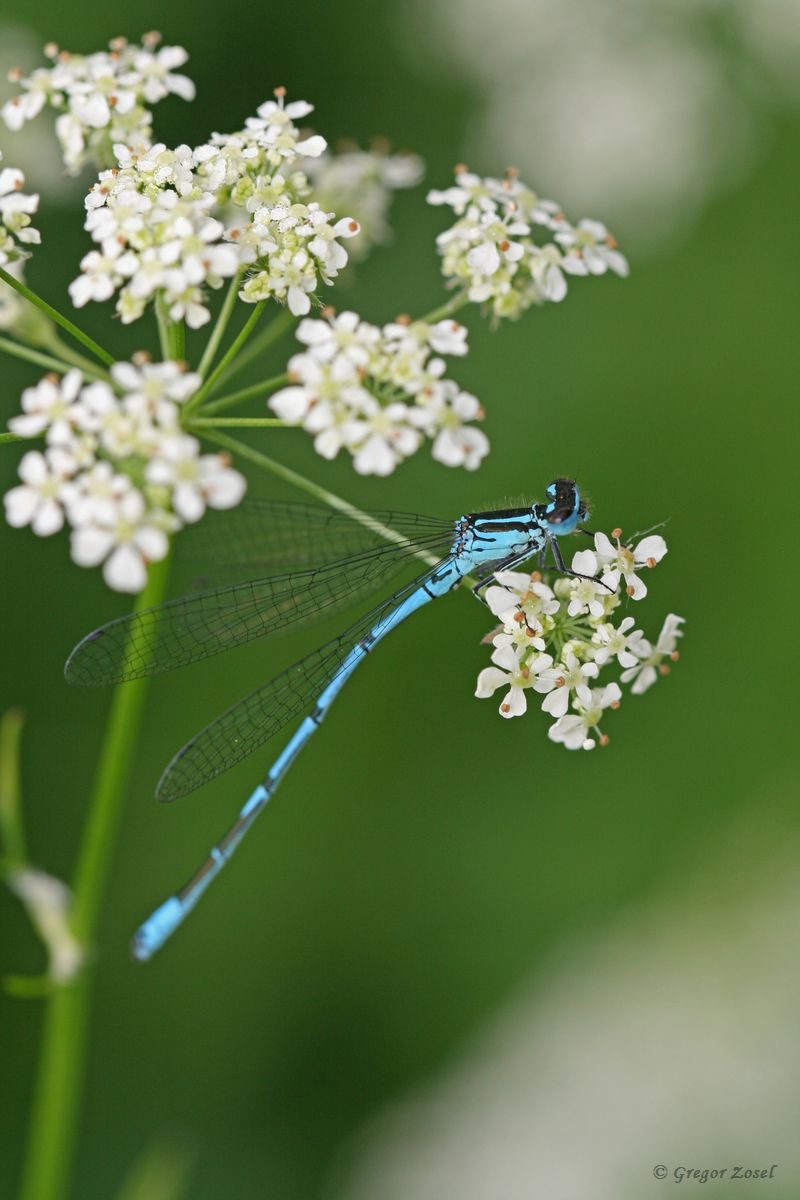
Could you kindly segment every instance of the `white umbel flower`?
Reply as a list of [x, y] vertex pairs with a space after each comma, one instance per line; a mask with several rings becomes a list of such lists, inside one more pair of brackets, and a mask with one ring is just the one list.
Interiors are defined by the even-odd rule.
[[579, 749], [590, 750], [594, 748], [598, 739], [602, 745], [608, 744], [608, 738], [600, 732], [599, 723], [606, 708], [618, 708], [622, 694], [619, 685], [613, 682], [602, 688], [594, 688], [577, 698], [575, 714], [562, 715], [548, 730], [548, 736], [554, 741], [562, 744], [568, 749], [574, 750]]
[[[544, 693], [541, 709], [555, 719], [548, 733], [551, 740], [570, 749], [590, 749], [609, 740], [598, 728], [605, 709], [619, 707], [622, 684], [631, 684], [632, 694], [641, 694], [670, 669], [666, 658], [676, 662], [683, 618], [669, 614], [656, 645], [651, 645], [629, 615], [618, 620], [616, 613], [626, 599], [626, 590], [609, 591], [610, 566], [619, 566], [619, 531], [615, 529], [616, 548], [605, 534], [595, 536], [596, 551], [580, 551], [573, 556], [571, 569], [587, 578], [547, 571], [548, 583], [544, 582], [541, 572], [497, 571], [494, 583], [485, 589], [483, 600], [502, 624], [487, 639], [493, 644], [492, 666], [480, 672], [476, 696], [486, 697], [502, 686], [510, 687], [501, 709], [502, 716], [521, 715], [527, 708], [526, 691]], [[653, 566], [666, 554], [666, 543], [647, 537], [626, 558], [623, 565], [634, 572], [641, 565]], [[601, 682], [599, 677], [616, 669], [619, 681]], [[626, 578], [620, 567], [617, 582]]]
[[621, 543], [619, 536], [615, 539], [616, 545], [603, 533], [598, 533], [595, 537], [595, 545], [598, 564], [603, 570], [602, 581], [613, 589], [617, 588], [622, 577], [625, 581], [630, 599], [641, 600], [647, 593], [647, 587], [638, 572], [647, 567], [654, 567], [667, 553], [666, 541], [659, 535], [651, 535], [644, 538], [633, 548]]
[[111, 383], [102, 380], [85, 383], [80, 371], [71, 371], [61, 380], [49, 375], [22, 395], [23, 415], [12, 418], [9, 426], [21, 436], [45, 435], [46, 452], [30, 451], [20, 462], [21, 483], [4, 496], [7, 521], [15, 527], [29, 525], [40, 537], [56, 533], [67, 523], [71, 529], [71, 551], [74, 562], [87, 567], [103, 565], [104, 579], [115, 591], [138, 592], [145, 584], [148, 564], [165, 557], [169, 535], [201, 518], [206, 508], [227, 509], [240, 503], [247, 484], [224, 454], [203, 454], [200, 441], [181, 432], [180, 410], [200, 386], [200, 378], [175, 362], [152, 363], [139, 355], [134, 362], [112, 364]]
[[296, 335], [307, 349], [288, 362], [289, 385], [272, 395], [267, 403], [277, 416], [292, 424], [300, 424], [315, 437], [315, 448], [323, 457], [332, 458], [343, 448], [351, 453], [355, 470], [361, 474], [389, 475], [401, 461], [415, 453], [426, 437], [431, 440], [433, 457], [446, 465], [475, 469], [489, 450], [488, 438], [471, 423], [481, 419], [484, 413], [478, 399], [442, 377], [447, 365], [439, 354], [463, 355], [466, 351], [466, 329], [454, 320], [444, 320], [432, 324], [399, 319], [379, 329], [349, 311], [337, 316], [329, 309], [323, 318], [301, 320]]
[[545, 690], [548, 684], [543, 682], [544, 674], [552, 665], [552, 656], [539, 653], [529, 654], [509, 644], [497, 645], [495, 640], [496, 647], [492, 655], [492, 661], [496, 666], [486, 668], [479, 674], [475, 695], [479, 698], [488, 698], [500, 687], [508, 686], [508, 690], [499, 707], [500, 714], [506, 718], [523, 715], [527, 710], [526, 691], [532, 688], [537, 691]]
[[37, 536], [49, 536], [58, 532], [64, 525], [64, 504], [66, 496], [66, 474], [56, 451], [49, 451], [45, 454], [38, 451], [28, 451], [19, 463], [18, 473], [23, 484], [11, 489], [4, 497], [6, 519], [10, 525], [17, 528], [29, 525]]
[[153, 33], [144, 36], [141, 45], [128, 44], [124, 38], [114, 38], [108, 50], [87, 56], [61, 51], [53, 45], [45, 48], [46, 55], [53, 60], [53, 67], [36, 69], [30, 76], [14, 75], [22, 91], [8, 99], [0, 113], [9, 129], [16, 131], [48, 105], [57, 111], [56, 130], [68, 171], [75, 174], [89, 161], [106, 168], [113, 163], [112, 147], [117, 141], [146, 146], [151, 142], [152, 116], [148, 108], [172, 93], [190, 101], [194, 96], [194, 85], [187, 77], [175, 71], [187, 61], [187, 52], [179, 47], [158, 47], [160, 35]]
[[[170, 176], [161, 186], [155, 183], [150, 161], [137, 159], [115, 171], [104, 172], [86, 199], [87, 215], [85, 226], [101, 250], [89, 252], [81, 262], [81, 274], [70, 284], [70, 295], [77, 308], [93, 300], [104, 300], [119, 291], [116, 309], [124, 324], [138, 319], [158, 293], [162, 295], [171, 320], [185, 320], [190, 328], [197, 328], [209, 321], [210, 314], [204, 302], [204, 288], [219, 288], [225, 279], [235, 276], [241, 264], [238, 248], [222, 239], [226, 228], [210, 214], [215, 199], [209, 194], [185, 195], [175, 189]], [[124, 159], [124, 147], [116, 147], [118, 154]]]
[[82, 409], [76, 402], [83, 383], [83, 376], [79, 370], [71, 370], [63, 377], [53, 374], [46, 375], [36, 386], [25, 389], [22, 394], [21, 405], [24, 414], [10, 419], [8, 425], [10, 431], [23, 438], [35, 437], [47, 431], [50, 445], [66, 444], [70, 442], [82, 419]]
[[247, 486], [244, 477], [232, 468], [227, 456], [221, 454], [201, 455], [198, 440], [188, 435], [177, 435], [163, 440], [157, 456], [147, 465], [146, 476], [148, 482], [158, 487], [168, 488], [171, 492], [172, 507], [180, 519], [188, 524], [198, 521], [208, 507], [219, 509], [235, 507], [243, 497]]
[[541, 199], [511, 172], [503, 179], [483, 178], [459, 166], [454, 187], [428, 192], [429, 204], [450, 207], [458, 220], [436, 238], [442, 261], [442, 271], [449, 284], [472, 301], [487, 306], [495, 319], [515, 318], [532, 305], [564, 300], [567, 290], [567, 276], [603, 274], [609, 269], [620, 275], [627, 275], [627, 263], [604, 225], [583, 220], [574, 228], [556, 203]]
[[642, 638], [635, 648], [635, 652], [640, 661], [623, 672], [621, 679], [625, 683], [631, 683], [632, 694], [642, 694], [654, 684], [660, 675], [669, 674], [669, 664], [664, 662], [665, 657], [674, 662], [679, 658], [677, 644], [683, 633], [680, 627], [684, 622], [684, 618], [670, 613], [666, 618], [655, 647]]
[[111, 519], [74, 530], [71, 539], [72, 557], [78, 565], [89, 567], [103, 565], [103, 576], [109, 587], [119, 592], [139, 593], [147, 581], [147, 563], [161, 561], [166, 555], [169, 545], [167, 535], [159, 523], [157, 514], [148, 512], [144, 498], [138, 490], [131, 486], [119, 499]]
[[[1, 168], [0, 173], [0, 266], [5, 267], [9, 264], [29, 256], [28, 246], [39, 243], [41, 239], [39, 232], [31, 226], [31, 215], [38, 211], [39, 195], [24, 193], [24, 174], [15, 168]], [[0, 162], [3, 157], [0, 151]]]

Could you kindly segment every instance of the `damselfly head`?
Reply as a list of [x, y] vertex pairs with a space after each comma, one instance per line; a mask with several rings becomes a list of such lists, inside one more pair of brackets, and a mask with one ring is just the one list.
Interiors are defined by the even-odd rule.
[[543, 520], [554, 537], [572, 532], [580, 522], [584, 521], [588, 514], [585, 502], [581, 500], [579, 489], [575, 481], [563, 477], [550, 483], [546, 490], [549, 501], [544, 507]]

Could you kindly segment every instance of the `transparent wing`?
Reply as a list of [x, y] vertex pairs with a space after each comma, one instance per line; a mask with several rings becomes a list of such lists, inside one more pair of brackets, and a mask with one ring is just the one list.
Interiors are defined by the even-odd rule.
[[180, 560], [197, 568], [199, 583], [208, 587], [302, 567], [309, 567], [341, 559], [388, 543], [380, 529], [395, 531], [403, 541], [413, 541], [418, 537], [452, 534], [453, 522], [412, 514], [384, 511], [364, 514], [365, 525], [346, 513], [322, 506], [269, 499], [249, 499], [226, 513], [208, 513], [202, 521], [184, 530], [177, 543]]
[[225, 711], [182, 747], [170, 762], [159, 780], [156, 794], [160, 801], [171, 801], [183, 797], [224, 772], [251, 754], [293, 719], [310, 712], [325, 687], [337, 677], [353, 647], [388, 613], [428, 576], [427, 572], [359, 620], [342, 634], [289, 667]]
[[85, 637], [73, 650], [64, 669], [67, 682], [79, 686], [101, 686], [172, 670], [266, 635], [278, 633], [302, 619], [308, 623], [321, 620], [334, 612], [349, 607], [401, 569], [412, 558], [422, 553], [438, 559], [450, 549], [453, 533], [451, 525], [441, 530], [397, 543], [384, 542], [335, 562], [197, 593], [110, 622]]

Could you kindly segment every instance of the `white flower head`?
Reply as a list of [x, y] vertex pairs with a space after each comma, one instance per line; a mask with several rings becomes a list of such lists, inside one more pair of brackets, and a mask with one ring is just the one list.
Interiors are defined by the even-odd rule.
[[607, 230], [596, 222], [582, 221], [574, 228], [556, 203], [541, 199], [511, 171], [504, 179], [482, 178], [463, 167], [457, 167], [455, 186], [444, 190], [429, 191], [428, 203], [451, 208], [458, 220], [436, 238], [444, 275], [451, 287], [457, 288], [471, 301], [488, 306], [495, 319], [515, 318], [532, 305], [564, 300], [567, 290], [567, 276], [603, 274], [609, 269], [620, 275], [627, 275], [627, 264]]
[[137, 594], [146, 584], [148, 563], [162, 560], [168, 551], [168, 538], [157, 514], [148, 510], [142, 493], [131, 485], [120, 496], [109, 518], [73, 530], [71, 538], [72, 557], [78, 565], [91, 567], [103, 564], [103, 578], [113, 590]]
[[666, 618], [655, 647], [642, 638], [633, 649], [639, 662], [625, 670], [621, 677], [623, 683], [631, 683], [632, 694], [643, 694], [657, 681], [658, 677], [669, 673], [669, 665], [664, 660], [677, 661], [679, 654], [677, 647], [678, 640], [684, 635], [681, 627], [685, 619], [670, 612]]
[[50, 375], [22, 394], [23, 413], [10, 421], [11, 428], [23, 438], [45, 434], [46, 450], [30, 450], [19, 463], [20, 484], [4, 496], [6, 518], [13, 527], [30, 526], [38, 536], [49, 536], [70, 525], [72, 559], [81, 566], [103, 566], [104, 580], [115, 590], [138, 593], [146, 581], [148, 564], [162, 559], [168, 550], [168, 537], [184, 525], [199, 520], [207, 508], [225, 509], [239, 504], [245, 492], [246, 482], [225, 454], [203, 454], [201, 443], [181, 430], [180, 409], [200, 386], [200, 378], [176, 362], [151, 363], [144, 355], [137, 355], [133, 362], [112, 364], [109, 380], [85, 381], [80, 371], [70, 371], [61, 379]]
[[527, 709], [526, 691], [531, 688], [541, 691], [541, 680], [554, 661], [549, 655], [529, 652], [523, 648], [504, 644], [494, 649], [491, 660], [497, 665], [485, 669], [479, 674], [475, 695], [480, 698], [488, 698], [500, 687], [509, 686], [499, 708], [501, 715], [507, 718], [523, 715]]
[[186, 187], [182, 165], [177, 174], [173, 169], [176, 153], [169, 152], [171, 165], [160, 174], [153, 170], [153, 158], [130, 156], [118, 145], [116, 151], [123, 164], [118, 170], [104, 172], [87, 197], [85, 227], [101, 249], [87, 253], [81, 263], [81, 274], [70, 284], [70, 296], [77, 307], [118, 294], [116, 309], [124, 324], [140, 318], [159, 293], [173, 322], [185, 320], [190, 328], [200, 328], [211, 316], [205, 305], [205, 287], [216, 288], [239, 271], [242, 262], [237, 247], [225, 240], [225, 226], [211, 214], [213, 195]]
[[667, 554], [667, 544], [661, 535], [648, 535], [632, 548], [621, 543], [619, 535], [615, 537], [616, 545], [603, 533], [597, 533], [595, 537], [595, 546], [598, 565], [603, 572], [601, 580], [616, 592], [622, 577], [625, 582], [630, 599], [641, 600], [647, 593], [647, 587], [638, 572], [645, 568], [652, 568]]
[[194, 96], [194, 86], [188, 78], [176, 71], [189, 57], [181, 47], [159, 47], [159, 34], [145, 34], [140, 45], [130, 44], [123, 38], [113, 39], [108, 50], [88, 55], [72, 54], [54, 47], [46, 47], [46, 53], [53, 61], [53, 67], [39, 69], [16, 80], [23, 90], [6, 101], [1, 114], [8, 128], [16, 131], [48, 105], [57, 111], [56, 130], [68, 172], [76, 174], [88, 161], [105, 168], [112, 164], [112, 147], [115, 143], [148, 146], [151, 140], [152, 116], [149, 107], [172, 93], [190, 101]]
[[425, 438], [431, 439], [433, 458], [447, 465], [475, 469], [490, 448], [487, 437], [471, 423], [484, 415], [478, 399], [442, 377], [447, 366], [439, 353], [463, 354], [466, 348], [466, 329], [453, 320], [429, 324], [401, 318], [380, 328], [363, 321], [351, 310], [338, 315], [328, 308], [321, 318], [301, 320], [296, 334], [306, 350], [289, 361], [289, 385], [270, 396], [269, 406], [280, 419], [303, 426], [314, 438], [315, 449], [324, 457], [333, 458], [344, 448], [351, 454], [355, 470], [361, 474], [387, 475], [419, 448]]
[[201, 455], [199, 442], [192, 436], [177, 434], [163, 440], [157, 454], [146, 467], [146, 478], [150, 484], [170, 490], [172, 507], [180, 519], [187, 524], [199, 521], [207, 507], [219, 509], [235, 507], [243, 497], [247, 486], [244, 477], [232, 468], [227, 457], [221, 454]]
[[50, 445], [67, 444], [72, 440], [76, 428], [80, 425], [82, 413], [80, 405], [76, 403], [84, 378], [79, 370], [71, 370], [63, 378], [53, 374], [46, 375], [36, 386], [25, 389], [21, 399], [23, 415], [12, 418], [8, 423], [10, 431], [21, 437], [34, 437], [46, 432]]
[[[26, 194], [23, 190], [24, 186], [24, 176], [21, 171], [11, 168], [0, 168], [0, 266], [5, 267], [29, 256], [28, 246], [40, 243], [40, 233], [31, 224], [31, 215], [38, 211], [39, 196]], [[0, 151], [0, 162], [3, 157]]]
[[[607, 589], [641, 567], [654, 565], [667, 551], [662, 538], [646, 536], [632, 549], [622, 546], [615, 529], [616, 547], [603, 533], [595, 536], [595, 550], [578, 551], [572, 558], [572, 570], [559, 576], [556, 569], [537, 571], [530, 574], [515, 570], [496, 571], [494, 581], [482, 594], [486, 605], [502, 625], [482, 641], [492, 641], [492, 665], [479, 674], [477, 696], [487, 696], [503, 685], [510, 689], [500, 709], [503, 716], [520, 715], [527, 710], [527, 691], [544, 693], [540, 708], [554, 719], [548, 737], [570, 749], [590, 749], [609, 740], [599, 727], [604, 709], [620, 707], [621, 684], [631, 683], [631, 693], [640, 695], [662, 674], [669, 673], [668, 659], [676, 662], [683, 618], [669, 614], [655, 646], [651, 645], [630, 615], [618, 620], [619, 594]], [[606, 681], [611, 671], [617, 672], [617, 679]]]
[[622, 694], [618, 684], [612, 682], [603, 688], [587, 689], [585, 693], [575, 698], [575, 714], [562, 714], [548, 730], [548, 735], [553, 741], [561, 743], [569, 749], [592, 750], [599, 739], [600, 745], [608, 745], [609, 738], [600, 732], [599, 723], [606, 708], [618, 708]]
[[56, 450], [50, 450], [45, 453], [38, 451], [28, 451], [20, 461], [18, 472], [22, 484], [11, 489], [4, 497], [6, 519], [10, 525], [17, 528], [29, 525], [37, 536], [49, 536], [58, 532], [64, 525], [64, 504], [68, 492], [67, 483], [69, 476]]

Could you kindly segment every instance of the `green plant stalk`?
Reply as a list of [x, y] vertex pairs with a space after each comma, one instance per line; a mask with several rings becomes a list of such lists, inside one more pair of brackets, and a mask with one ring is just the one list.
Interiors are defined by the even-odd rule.
[[47, 343], [55, 355], [71, 366], [79, 368], [85, 375], [95, 378], [108, 380], [108, 372], [62, 341], [54, 331], [52, 339]]
[[[76, 364], [68, 361], [66, 356], [62, 359], [47, 354], [4, 337], [0, 337], [0, 351], [55, 372], [62, 375], [67, 373]], [[107, 374], [91, 363], [91, 373], [84, 365], [80, 368], [95, 378], [107, 378]]]
[[154, 308], [156, 317], [160, 349], [162, 361], [168, 361], [171, 357], [170, 334], [170, 323], [162, 291], [158, 291], [155, 299]]
[[[91, 971], [85, 969], [73, 984], [56, 990], [48, 999], [45, 1011], [43, 1037], [19, 1200], [61, 1200], [66, 1194], [70, 1177], [84, 1080], [90, 998]], [[144, 711], [148, 680], [141, 679], [116, 687], [96, 775], [74, 880], [73, 932], [89, 946], [94, 938], [113, 853], [128, 778]], [[136, 602], [136, 612], [160, 603], [165, 596], [169, 567], [168, 560], [151, 566], [148, 584]]]
[[459, 292], [444, 304], [419, 318], [415, 318], [414, 321], [423, 322], [427, 324], [431, 324], [440, 321], [453, 314], [469, 303], [468, 297], [465, 292]]
[[184, 321], [170, 321], [168, 327], [169, 356], [172, 361], [181, 362], [185, 359], [185, 351], [186, 329]]
[[284, 372], [259, 383], [251, 385], [202, 405], [202, 411], [204, 415], [219, 412], [253, 398], [259, 398], [279, 388], [288, 382], [288, 374]]
[[200, 406], [205, 398], [213, 389], [216, 383], [228, 366], [239, 354], [242, 348], [250, 336], [266, 305], [267, 301], [260, 301], [256, 305], [245, 323], [219, 363], [200, 388], [184, 407], [184, 412], [188, 413]]
[[6, 868], [12, 869], [25, 863], [27, 857], [20, 799], [19, 756], [24, 717], [18, 709], [10, 709], [0, 717], [0, 843]]
[[25, 437], [9, 432], [0, 433], [0, 445], [5, 444], [23, 442], [36, 441], [44, 438], [44, 433], [29, 437]]
[[56, 309], [0, 266], [0, 278], [67, 332], [108, 367], [115, 361], [112, 355], [99, 346], [92, 338]]
[[204, 350], [197, 370], [200, 377], [204, 379], [211, 366], [216, 355], [222, 338], [230, 320], [238, 293], [243, 273], [241, 269], [232, 279], [213, 329]]
[[224, 374], [229, 378], [255, 359], [288, 331], [297, 319], [286, 307], [281, 307], [277, 314], [237, 359], [226, 367]]
[[238, 418], [197, 417], [188, 421], [187, 428], [196, 429], [232, 427], [247, 428], [296, 428], [291, 423], [278, 418], [250, 418], [244, 417]]

